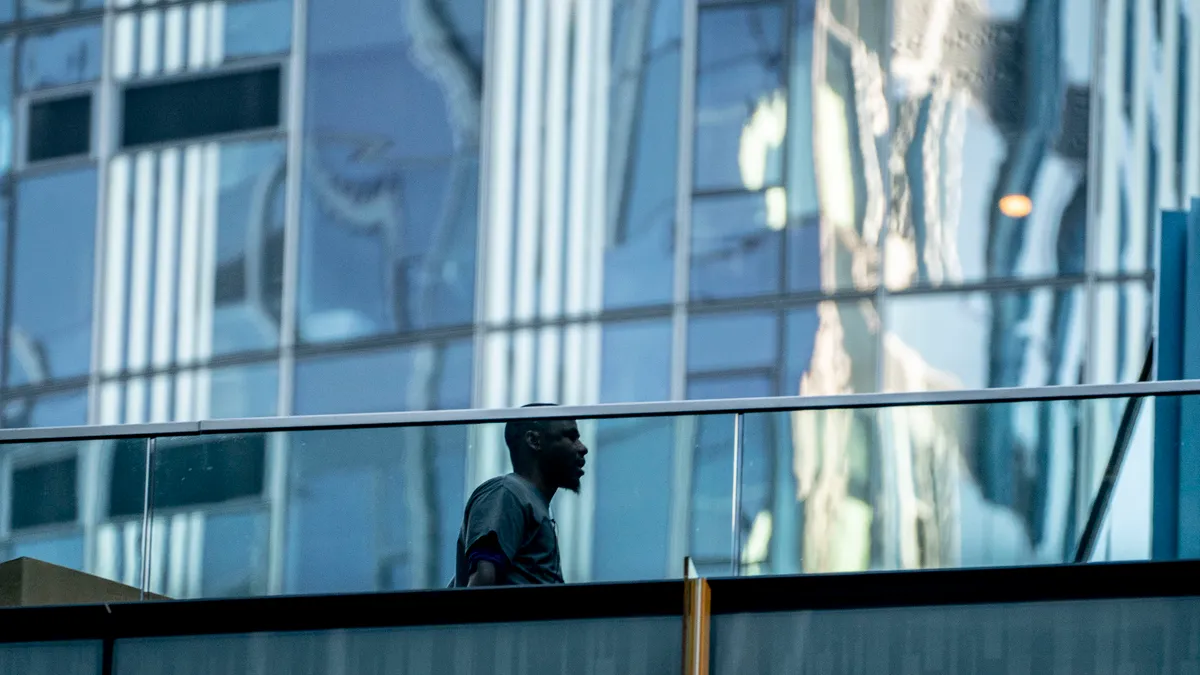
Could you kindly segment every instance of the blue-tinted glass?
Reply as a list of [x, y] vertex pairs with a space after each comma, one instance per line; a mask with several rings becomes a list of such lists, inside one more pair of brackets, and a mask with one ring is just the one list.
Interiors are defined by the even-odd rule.
[[780, 395], [799, 395], [801, 379], [811, 366], [819, 323], [817, 308], [803, 308], [789, 311], [786, 317], [786, 342], [784, 350], [785, 368]]
[[[453, 160], [404, 171], [388, 170], [369, 179], [348, 156], [334, 162], [334, 144], [324, 144], [309, 163], [309, 181], [305, 191], [300, 264], [300, 336], [306, 342], [327, 342], [441, 326], [470, 324], [473, 316], [478, 169], [474, 160]], [[358, 177], [327, 171], [339, 163]]]
[[93, 81], [99, 78], [102, 59], [102, 29], [100, 23], [90, 23], [65, 27], [49, 29], [24, 37], [21, 48], [20, 81], [22, 89], [26, 91]]
[[355, 337], [470, 323], [474, 313], [474, 271], [478, 190], [478, 157], [482, 88], [483, 12], [467, 3], [432, 3], [365, 0], [348, 13], [340, 0], [317, 0], [308, 4], [306, 135], [309, 151], [303, 199], [300, 276], [300, 337], [306, 341], [340, 341]]
[[283, 240], [285, 201], [285, 146], [281, 140], [223, 144], [220, 148], [219, 171], [217, 254], [213, 323], [213, 354], [218, 355], [274, 348], [278, 344], [283, 265]]
[[42, 382], [53, 379], [83, 375], [90, 370], [94, 244], [97, 189], [95, 168], [87, 168], [23, 179], [17, 186], [16, 231], [13, 264], [12, 310], [7, 381], [10, 385]]
[[731, 556], [732, 538], [731, 534], [733, 491], [732, 492], [734, 426], [732, 416], [707, 416], [698, 418], [695, 448], [691, 466], [690, 555], [694, 556], [702, 573], [711, 575], [728, 574], [731, 570]]
[[[613, 80], [610, 91], [610, 119], [619, 121], [610, 135], [610, 204], [614, 205], [605, 260], [605, 306], [616, 307], [670, 303], [673, 296], [675, 218], [677, 173], [678, 97], [680, 66], [678, 44], [679, 22], [667, 23], [662, 17], [679, 16], [679, 0], [660, 0], [656, 2], [630, 3], [614, 19]], [[646, 14], [653, 16], [654, 24], [649, 35], [645, 29]]]
[[695, 162], [694, 184], [697, 190], [745, 187], [753, 189], [779, 184], [787, 116], [787, 98], [782, 86], [786, 67], [783, 52], [786, 24], [783, 11], [774, 5], [703, 10], [699, 18], [698, 72], [696, 101]]
[[[788, 250], [787, 273], [788, 289], [793, 292], [809, 292], [823, 289], [821, 262], [822, 257], [821, 228], [818, 216], [791, 219], [788, 224], [786, 234]], [[836, 286], [825, 290], [836, 290]]]
[[655, 320], [607, 324], [603, 327], [602, 347], [601, 402], [659, 401], [670, 399], [670, 374], [672, 323], [669, 317]]
[[472, 344], [468, 339], [444, 344], [411, 346], [379, 351], [314, 357], [299, 360], [296, 365], [296, 396], [294, 409], [296, 414], [321, 414], [469, 408], [471, 401], [472, 367]]
[[0, 41], [0, 174], [7, 174], [11, 167], [13, 154], [13, 65], [15, 41], [10, 38]]
[[671, 492], [667, 478], [672, 475], [673, 459], [679, 442], [691, 443], [691, 439], [679, 437], [690, 428], [675, 417], [599, 420], [594, 445], [590, 450], [589, 463], [592, 467], [595, 506], [592, 581], [636, 580], [661, 578], [678, 566], [680, 561], [671, 560], [668, 555], [670, 539], [687, 533], [671, 533]]
[[250, 0], [242, 2], [227, 3], [225, 10], [225, 42], [224, 51], [226, 60], [283, 53], [290, 49], [292, 38], [292, 0]]
[[466, 468], [469, 426], [452, 426], [300, 432], [287, 434], [290, 449], [285, 593], [343, 592], [443, 587], [453, 574], [454, 548], [465, 502]]
[[278, 364], [273, 361], [267, 363], [231, 366], [213, 369], [210, 375], [211, 398], [208, 416], [213, 419], [274, 416], [278, 414]]
[[10, 546], [10, 555], [12, 559], [26, 557], [76, 570], [83, 570], [84, 545], [82, 532], [63, 535], [25, 537], [13, 540]]
[[730, 196], [699, 197], [694, 200], [692, 213], [691, 296], [695, 300], [754, 296], [777, 293], [780, 289], [783, 237], [786, 215], [786, 204], [778, 203], [775, 195], [783, 196], [781, 192], [769, 191], [765, 193], [749, 193]]
[[64, 15], [71, 12], [75, 3], [73, 0], [20, 0], [20, 12], [25, 19]]
[[4, 402], [3, 415], [3, 426], [7, 428], [77, 426], [87, 424], [87, 390], [78, 390], [62, 393], [15, 395], [9, 394]]
[[48, 642], [0, 645], [0, 672], [24, 675], [102, 675], [102, 643], [98, 640], [90, 642]]
[[243, 597], [264, 594], [266, 590], [269, 536], [269, 518], [266, 512], [259, 510], [239, 513], [216, 513], [204, 517], [203, 572], [201, 591], [203, 597]]
[[694, 373], [699, 372], [768, 367], [773, 365], [777, 357], [779, 335], [776, 314], [767, 312], [739, 312], [730, 314], [698, 315], [689, 319], [688, 344], [688, 371]]
[[15, 14], [15, 0], [0, 0], [0, 23], [6, 23], [14, 20]]

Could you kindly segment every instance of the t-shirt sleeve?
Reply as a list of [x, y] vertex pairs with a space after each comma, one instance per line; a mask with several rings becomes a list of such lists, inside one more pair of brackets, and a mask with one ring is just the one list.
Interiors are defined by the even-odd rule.
[[496, 485], [477, 496], [468, 513], [464, 542], [466, 551], [469, 555], [473, 548], [481, 545], [494, 546], [498, 545], [502, 554], [511, 562], [516, 555], [523, 539], [525, 517], [523, 505], [511, 491], [501, 485]]

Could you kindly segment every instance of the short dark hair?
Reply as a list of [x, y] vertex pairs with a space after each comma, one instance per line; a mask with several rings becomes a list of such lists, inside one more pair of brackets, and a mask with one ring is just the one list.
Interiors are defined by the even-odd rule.
[[[505, 424], [504, 435], [505, 442], [509, 450], [510, 458], [514, 469], [519, 468], [525, 459], [525, 452], [524, 441], [528, 432], [535, 431], [541, 434], [545, 434], [548, 426], [548, 420], [525, 418], [527, 419], [512, 420]], [[521, 406], [522, 408], [555, 407], [556, 403], [531, 403]]]

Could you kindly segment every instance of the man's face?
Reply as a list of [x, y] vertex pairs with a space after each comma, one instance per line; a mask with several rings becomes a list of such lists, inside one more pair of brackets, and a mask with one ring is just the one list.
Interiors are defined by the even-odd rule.
[[581, 479], [584, 473], [585, 457], [588, 451], [580, 439], [579, 431], [574, 420], [551, 420], [546, 423], [545, 430], [541, 435], [541, 447], [538, 455], [543, 475], [551, 481], [554, 486], [578, 492]]

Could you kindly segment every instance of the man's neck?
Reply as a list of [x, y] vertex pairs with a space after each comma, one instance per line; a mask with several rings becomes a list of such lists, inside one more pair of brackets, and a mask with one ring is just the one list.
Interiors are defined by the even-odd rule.
[[529, 482], [544, 498], [548, 506], [556, 493], [557, 487], [551, 487], [541, 473], [535, 469], [531, 471], [515, 471], [514, 473]]

